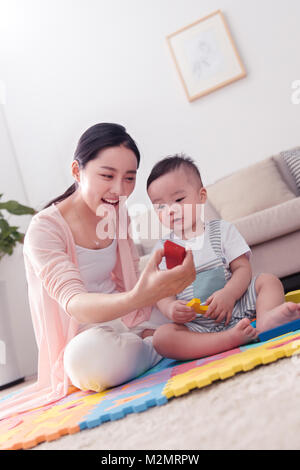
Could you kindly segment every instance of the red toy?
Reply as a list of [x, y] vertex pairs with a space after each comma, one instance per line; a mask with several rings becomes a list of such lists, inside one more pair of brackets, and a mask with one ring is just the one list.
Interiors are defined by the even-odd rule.
[[178, 265], [182, 264], [186, 254], [186, 252], [185, 248], [169, 240], [167, 240], [164, 244], [164, 255], [166, 259], [166, 264], [168, 269], [170, 269]]

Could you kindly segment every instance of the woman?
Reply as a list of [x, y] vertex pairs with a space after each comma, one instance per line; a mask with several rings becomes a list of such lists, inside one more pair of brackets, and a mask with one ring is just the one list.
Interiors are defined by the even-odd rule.
[[[166, 321], [157, 309], [151, 306], [161, 299], [181, 291], [195, 279], [195, 271], [191, 252], [188, 252], [183, 264], [168, 271], [161, 271], [157, 268], [163, 258], [163, 249], [154, 253], [138, 279], [138, 257], [133, 243], [124, 227], [129, 220], [123, 202], [134, 191], [136, 175], [140, 160], [140, 155], [136, 144], [123, 127], [117, 124], [101, 123], [91, 127], [80, 138], [71, 167], [74, 184], [63, 194], [53, 200], [32, 218], [24, 240], [24, 260], [28, 285], [28, 294], [34, 329], [39, 350], [38, 381], [25, 389], [12, 400], [6, 400], [0, 404], [0, 419], [19, 412], [55, 401], [65, 396], [71, 384], [83, 390], [100, 391], [132, 379], [154, 365], [161, 359], [152, 346], [152, 335], [155, 328]], [[107, 213], [114, 214], [115, 230], [114, 237], [104, 230], [98, 230]]]

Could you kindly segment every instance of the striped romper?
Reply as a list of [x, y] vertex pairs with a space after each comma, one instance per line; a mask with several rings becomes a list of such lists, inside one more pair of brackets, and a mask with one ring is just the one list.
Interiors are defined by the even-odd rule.
[[[213, 220], [205, 223], [203, 247], [199, 250], [193, 248], [193, 253], [196, 271], [196, 277], [195, 281], [176, 296], [177, 300], [183, 300], [187, 302], [194, 298], [200, 298], [203, 304], [211, 294], [216, 291], [223, 288], [230, 279], [232, 274], [226, 260], [223, 256], [221, 246], [221, 220]], [[258, 275], [252, 278], [246, 291], [235, 304], [232, 312], [232, 316], [229, 324], [225, 326], [225, 319], [219, 324], [212, 319], [203, 317], [202, 315], [197, 315], [196, 319], [190, 322], [185, 323], [189, 330], [197, 332], [220, 332], [231, 328], [243, 318], [253, 319], [256, 315], [256, 298], [255, 281]], [[184, 240], [174, 238], [173, 231], [168, 237], [161, 240], [161, 243], [169, 239], [180, 245], [185, 245]], [[209, 261], [205, 263], [201, 264], [201, 252], [207, 252]], [[198, 255], [194, 254], [198, 252]]]

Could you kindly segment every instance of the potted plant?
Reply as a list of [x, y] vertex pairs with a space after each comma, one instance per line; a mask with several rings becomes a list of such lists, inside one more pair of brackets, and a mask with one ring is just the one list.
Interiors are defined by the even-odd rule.
[[[7, 254], [12, 255], [14, 249], [17, 243], [23, 243], [24, 238], [25, 234], [19, 231], [19, 227], [15, 226], [11, 226], [4, 216], [2, 212], [4, 209], [10, 213], [16, 215], [24, 215], [29, 214], [33, 215], [37, 212], [33, 208], [26, 206], [22, 205], [16, 201], [11, 200], [4, 202], [0, 202], [0, 260]], [[0, 194], [0, 199], [2, 198], [3, 194]]]
[[[6, 280], [0, 280], [0, 390], [21, 382], [24, 380], [20, 373], [12, 337], [9, 319], [9, 308], [6, 290]], [[0, 202], [0, 260], [7, 254], [11, 256], [17, 243], [23, 243], [25, 234], [19, 231], [19, 227], [10, 225], [1, 210], [5, 210], [13, 215], [22, 215], [29, 214], [33, 215], [37, 212], [33, 208], [20, 204], [16, 201], [11, 200], [4, 202]], [[2, 198], [3, 194], [0, 194], [0, 199]]]

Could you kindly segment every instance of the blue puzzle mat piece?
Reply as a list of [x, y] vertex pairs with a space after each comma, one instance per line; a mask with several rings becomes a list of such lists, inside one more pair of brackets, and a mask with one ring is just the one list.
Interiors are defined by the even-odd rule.
[[[93, 428], [107, 421], [114, 421], [122, 418], [128, 414], [142, 412], [151, 407], [164, 405], [169, 400], [164, 396], [162, 395], [162, 391], [165, 385], [165, 382], [155, 386], [150, 389], [146, 389], [140, 391], [136, 398], [132, 399], [132, 394], [125, 395], [121, 398], [116, 399], [114, 398], [110, 399], [106, 398], [106, 400], [96, 405], [94, 409], [85, 416], [79, 424], [80, 430], [87, 428]], [[126, 397], [131, 401], [127, 403]]]
[[[300, 319], [298, 319], [293, 321], [265, 331], [259, 334], [258, 336], [258, 340], [262, 342], [270, 340], [270, 339], [278, 337], [288, 333], [293, 332], [292, 333], [300, 329]], [[251, 324], [255, 329], [256, 326], [256, 321], [252, 321]]]
[[130, 386], [130, 391], [124, 384], [109, 391], [104, 400], [94, 407], [79, 423], [80, 430], [96, 427], [105, 422], [117, 420], [122, 418], [128, 414], [133, 413], [142, 412], [151, 407], [164, 405], [168, 400], [162, 392], [171, 375], [174, 366], [182, 363], [171, 359], [162, 359], [158, 364], [137, 378], [129, 382]]
[[298, 319], [291, 322], [279, 326], [269, 330], [267, 330], [259, 334], [258, 337], [260, 341], [266, 341], [275, 337], [277, 337], [289, 332], [293, 332], [299, 329], [300, 327], [300, 319]]

